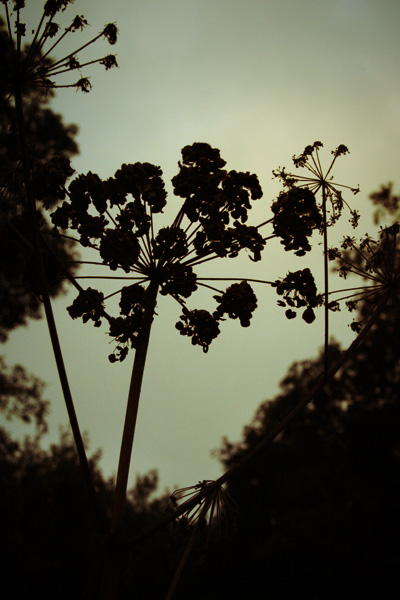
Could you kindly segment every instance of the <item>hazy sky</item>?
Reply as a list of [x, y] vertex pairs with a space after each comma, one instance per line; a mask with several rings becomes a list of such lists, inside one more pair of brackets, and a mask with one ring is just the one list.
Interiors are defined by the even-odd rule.
[[[97, 65], [88, 70], [94, 88], [88, 96], [62, 89], [51, 106], [64, 115], [65, 122], [79, 124], [80, 155], [72, 163], [78, 172], [94, 171], [104, 178], [113, 175], [122, 163], [146, 161], [162, 166], [168, 190], [183, 146], [201, 140], [219, 148], [228, 168], [258, 173], [264, 193], [251, 219], [255, 224], [270, 217], [270, 205], [281, 189], [270, 173], [276, 166], [291, 166], [291, 157], [316, 140], [324, 142], [323, 160], [330, 161], [330, 151], [344, 142], [352, 153], [338, 161], [337, 180], [350, 185], [361, 185], [361, 194], [347, 199], [364, 215], [359, 230], [360, 237], [370, 226], [370, 205], [367, 195], [391, 180], [399, 189], [398, 160], [400, 154], [399, 1], [383, 0], [77, 0], [66, 12], [66, 24], [78, 13], [86, 15], [93, 36], [108, 22], [117, 22], [120, 34], [116, 49], [119, 68], [106, 73]], [[254, 286], [260, 303], [249, 329], [242, 329], [238, 322], [227, 322], [206, 356], [173, 328], [180, 314], [179, 307], [165, 297], [160, 299], [150, 341], [132, 462], [132, 476], [158, 467], [162, 488], [195, 484], [199, 479], [214, 479], [221, 473], [219, 463], [210, 457], [210, 450], [220, 447], [224, 434], [234, 441], [240, 438], [242, 427], [250, 422], [259, 403], [277, 392], [279, 383], [292, 361], [315, 356], [323, 341], [322, 311], [311, 327], [299, 319], [286, 321], [283, 310], [276, 307], [276, 293], [268, 287]], [[79, 421], [90, 437], [92, 450], [103, 447], [102, 467], [107, 476], [116, 470], [133, 354], [122, 364], [109, 365], [107, 357], [111, 350], [105, 327], [100, 330], [70, 319], [65, 310], [75, 296], [74, 292], [55, 302], [55, 311]], [[45, 394], [52, 402], [49, 440], [58, 439], [58, 426], [67, 420], [44, 320], [12, 334], [5, 350], [8, 363], [20, 362], [48, 383]], [[254, 277], [271, 280], [311, 263], [284, 252], [278, 241], [268, 244], [261, 263], [252, 263], [247, 257], [215, 263], [203, 271], [211, 276]], [[332, 333], [345, 343], [352, 339], [347, 312], [331, 318]], [[322, 266], [321, 240], [316, 236], [311, 260], [317, 281], [321, 282]], [[213, 308], [212, 293], [195, 293], [189, 305], [194, 308]], [[179, 200], [172, 195], [161, 223], [166, 224], [179, 208]], [[42, 1], [32, 0], [29, 7], [32, 23], [40, 16]], [[78, 33], [63, 47], [69, 52], [90, 35]], [[101, 42], [87, 54], [89, 60], [111, 51]], [[344, 215], [340, 232], [352, 232]], [[80, 274], [94, 274], [87, 266]]]

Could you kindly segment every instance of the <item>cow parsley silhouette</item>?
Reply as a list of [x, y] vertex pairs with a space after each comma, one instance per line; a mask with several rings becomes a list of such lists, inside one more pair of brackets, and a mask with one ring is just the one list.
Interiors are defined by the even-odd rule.
[[116, 56], [111, 54], [98, 58], [81, 62], [80, 54], [99, 39], [104, 38], [112, 45], [116, 44], [118, 31], [115, 24], [111, 23], [107, 24], [101, 32], [75, 50], [67, 53], [64, 57], [57, 60], [50, 59], [50, 55], [66, 37], [78, 31], [81, 31], [89, 24], [83, 15], [77, 15], [63, 32], [54, 19], [59, 12], [65, 11], [67, 7], [74, 0], [49, 0], [45, 2], [42, 14], [36, 29], [32, 30], [32, 40], [23, 48], [23, 42], [26, 37], [26, 25], [22, 20], [21, 12], [25, 5], [25, 0], [0, 0], [5, 9], [6, 20], [10, 42], [10, 50], [2, 60], [0, 68], [0, 78], [2, 90], [7, 95], [15, 94], [16, 88], [23, 92], [26, 87], [35, 87], [49, 89], [68, 87], [73, 87], [86, 93], [90, 91], [91, 87], [90, 78], [82, 76], [73, 83], [55, 84], [54, 77], [73, 71], [81, 72], [83, 68], [99, 62], [107, 70], [117, 65]]
[[390, 226], [381, 228], [377, 239], [373, 239], [367, 233], [357, 242], [354, 237], [345, 236], [340, 247], [333, 247], [328, 250], [329, 259], [338, 263], [338, 270], [339, 276], [345, 279], [349, 276], [359, 276], [366, 282], [364, 285], [332, 291], [331, 296], [340, 294], [340, 297], [330, 301], [329, 306], [332, 310], [340, 310], [340, 302], [344, 301], [346, 308], [351, 312], [355, 310], [359, 301], [368, 299], [369, 310], [360, 321], [354, 321], [349, 325], [353, 331], [360, 332], [368, 316], [383, 296], [392, 297], [398, 299], [400, 292], [400, 261], [399, 238], [400, 224], [396, 223]]
[[[76, 230], [82, 245], [96, 249], [104, 265], [113, 271], [123, 270], [131, 283], [111, 295], [120, 294], [120, 316], [112, 317], [105, 311], [105, 301], [110, 297], [92, 288], [82, 290], [68, 310], [73, 318], [82, 317], [85, 323], [90, 320], [99, 327], [104, 317], [108, 322], [110, 335], [117, 343], [115, 351], [109, 358], [112, 362], [124, 360], [130, 348], [136, 348], [149, 296], [153, 291], [153, 305], [158, 293], [172, 297], [182, 307], [182, 315], [176, 325], [178, 331], [207, 352], [212, 341], [220, 334], [220, 323], [227, 318], [238, 319], [243, 327], [248, 327], [257, 304], [257, 299], [248, 279], [233, 283], [224, 291], [210, 285], [205, 277], [198, 277], [196, 267], [214, 259], [236, 257], [245, 250], [252, 261], [259, 261], [268, 238], [288, 235], [283, 225], [276, 226], [277, 215], [256, 226], [248, 224], [248, 216], [254, 202], [263, 196], [257, 176], [248, 172], [227, 171], [218, 150], [205, 143], [196, 143], [183, 149], [178, 173], [172, 180], [174, 194], [182, 199], [182, 205], [171, 225], [156, 230], [155, 217], [166, 205], [167, 197], [160, 167], [147, 163], [125, 164], [110, 178], [103, 180], [92, 172], [77, 177], [65, 191], [69, 199], [52, 214], [52, 221], [57, 228]], [[199, 287], [211, 288], [216, 305], [214, 312], [203, 309], [189, 309], [186, 302]], [[307, 231], [303, 223], [308, 217], [308, 213], [298, 216], [304, 240], [311, 234], [316, 225], [307, 223]], [[265, 238], [260, 231], [269, 223], [277, 230]], [[277, 282], [259, 280], [272, 286]], [[311, 302], [310, 294], [305, 294]]]
[[[71, 317], [93, 322], [97, 328], [106, 320], [109, 327], [109, 334], [116, 344], [114, 352], [108, 356], [111, 362], [123, 361], [131, 348], [135, 348], [135, 355], [116, 485], [112, 531], [117, 531], [121, 526], [132, 445], [149, 338], [159, 296], [170, 296], [180, 305], [182, 313], [176, 325], [177, 331], [207, 352], [211, 343], [219, 336], [221, 323], [227, 318], [238, 320], [243, 327], [248, 327], [258, 302], [250, 283], [256, 282], [282, 287], [282, 283], [260, 279], [200, 277], [197, 268], [212, 260], [236, 258], [244, 250], [252, 261], [260, 261], [268, 239], [289, 235], [282, 223], [282, 211], [257, 225], [248, 224], [249, 211], [263, 195], [257, 176], [248, 172], [227, 171], [219, 150], [198, 142], [183, 148], [178, 174], [172, 179], [174, 195], [181, 199], [181, 206], [171, 224], [157, 229], [156, 219], [166, 206], [167, 196], [160, 167], [147, 163], [123, 164], [112, 177], [103, 180], [93, 172], [77, 176], [64, 191], [67, 198], [51, 216], [57, 234], [67, 235], [69, 230], [75, 231], [79, 242], [97, 253], [100, 259], [87, 262], [103, 266], [115, 273], [112, 278], [126, 281], [126, 285], [107, 295], [94, 288], [82, 289], [68, 310]], [[295, 301], [300, 306], [305, 298], [307, 306], [313, 307], [318, 298], [310, 271], [308, 277], [292, 281], [292, 288], [281, 291], [285, 299], [298, 291]], [[316, 215], [315, 207], [299, 215], [298, 229], [305, 252], [310, 249], [307, 239], [319, 223], [317, 216], [310, 220], [310, 210]], [[188, 302], [199, 288], [211, 289], [216, 306], [211, 312], [203, 308], [188, 308]], [[106, 302], [119, 295], [119, 315], [109, 315]], [[234, 282], [224, 291], [214, 286], [217, 280]], [[308, 323], [312, 322], [311, 309], [303, 316]], [[267, 236], [261, 232], [269, 225], [272, 229]], [[296, 239], [297, 232], [294, 228], [290, 234]]]
[[[349, 190], [356, 195], [360, 190], [338, 182], [333, 178], [332, 171], [338, 157], [349, 154], [348, 148], [342, 144], [332, 151], [333, 158], [325, 170], [322, 165], [318, 151], [324, 146], [319, 140], [312, 144], [308, 145], [300, 155], [292, 157], [295, 169], [306, 169], [307, 174], [289, 173], [281, 167], [273, 171], [273, 175], [282, 181], [284, 189], [273, 208], [278, 218], [274, 228], [283, 228], [282, 242], [287, 250], [294, 249], [297, 255], [302, 256], [308, 248], [308, 237], [313, 229], [318, 229], [323, 236], [324, 260], [324, 296], [317, 295], [310, 278], [308, 269], [291, 273], [277, 285], [277, 290], [284, 298], [277, 303], [282, 306], [287, 306], [286, 315], [289, 319], [296, 317], [295, 308], [306, 306], [302, 316], [306, 322], [311, 322], [315, 319], [314, 308], [322, 304], [325, 304], [325, 371], [328, 372], [329, 309], [334, 307], [329, 301], [328, 262], [328, 228], [335, 224], [341, 216], [344, 206], [350, 211], [350, 222], [354, 228], [358, 226], [359, 212], [351, 208], [343, 196], [342, 190]], [[300, 225], [298, 221], [299, 214], [303, 217]], [[289, 209], [290, 205], [294, 208], [292, 215]], [[319, 204], [316, 199], [318, 194], [321, 198]], [[305, 296], [301, 290], [306, 290]]]

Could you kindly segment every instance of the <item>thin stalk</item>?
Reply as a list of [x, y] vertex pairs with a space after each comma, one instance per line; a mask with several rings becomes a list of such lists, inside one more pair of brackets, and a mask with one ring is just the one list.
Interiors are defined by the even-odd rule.
[[[69, 54], [63, 58], [55, 62], [51, 66], [52, 71], [61, 64], [69, 59], [69, 58], [74, 57], [80, 52], [84, 49], [98, 40], [104, 34], [102, 32], [85, 44], [83, 45], [75, 51]], [[66, 30], [58, 39], [37, 62], [33, 65], [32, 70], [33, 70], [45, 59], [67, 34], [70, 30]]]
[[171, 600], [179, 581], [184, 567], [188, 559], [196, 538], [197, 530], [197, 523], [195, 525], [180, 561], [176, 572], [175, 573], [166, 596], [164, 600]]
[[[151, 240], [149, 234], [148, 228], [145, 233], [145, 241], [142, 237], [144, 249], [148, 255], [149, 265], [154, 265], [154, 260], [152, 250], [152, 242], [154, 239], [154, 232], [152, 214], [152, 210], [150, 206], [149, 209], [150, 214], [148, 215], [147, 209], [148, 207], [147, 203], [144, 199], [143, 202], [146, 217], [148, 217], [150, 221]], [[146, 243], [147, 240], [147, 245]]]
[[211, 290], [212, 291], [216, 292], [220, 294], [223, 294], [223, 290], [221, 290], [217, 288], [211, 286], [207, 284], [202, 283], [197, 280], [196, 281], [198, 286], [200, 286]]
[[38, 44], [37, 41], [39, 34], [41, 28], [45, 18], [45, 13], [43, 12], [39, 23], [37, 27], [35, 32], [34, 37], [30, 45], [29, 50], [26, 56], [25, 62], [28, 63], [31, 58], [31, 56], [34, 56], [36, 50], [35, 46], [39, 46], [39, 42]]
[[270, 281], [251, 278], [244, 277], [240, 278], [234, 277], [236, 278], [226, 277], [199, 277], [195, 280], [198, 281], [243, 281], [259, 283], [265, 284], [272, 285], [275, 283]]
[[54, 70], [50, 67], [51, 68], [46, 69], [46, 75], [53, 77], [60, 74], [74, 70], [79, 70], [84, 67], [94, 64], [99, 63], [107, 57], [103, 57], [101, 58], [92, 60], [84, 63], [80, 63], [76, 66], [72, 67], [68, 65], [68, 61], [67, 63], [58, 65], [58, 70]]
[[95, 490], [74, 406], [64, 363], [56, 326], [51, 304], [43, 261], [41, 240], [36, 217], [36, 204], [32, 192], [29, 161], [27, 153], [24, 126], [22, 98], [20, 86], [16, 86], [14, 93], [16, 110], [18, 136], [20, 144], [25, 186], [25, 191], [27, 203], [27, 209], [30, 213], [32, 224], [34, 248], [38, 272], [38, 277], [50, 336], [61, 385], [70, 422], [88, 494], [95, 516], [99, 530], [104, 532], [104, 522], [98, 504]]
[[206, 501], [203, 506], [198, 518], [193, 527], [193, 529], [190, 537], [180, 561], [166, 596], [164, 600], [171, 600], [178, 584], [183, 570], [189, 557], [191, 551], [193, 547], [196, 537], [198, 528], [198, 524], [206, 514], [209, 508], [209, 502]]
[[357, 298], [356, 302], [357, 302], [362, 299], [364, 300], [365, 299], [378, 293], [385, 286], [381, 285], [383, 286], [378, 286], [368, 287], [364, 289], [364, 291], [347, 295], [336, 299], [335, 301], [338, 302], [349, 299], [350, 298], [356, 299]]
[[324, 229], [323, 231], [324, 261], [324, 295], [325, 299], [324, 306], [324, 315], [325, 319], [324, 330], [324, 366], [325, 376], [328, 372], [329, 360], [328, 351], [329, 353], [329, 310], [328, 303], [329, 287], [328, 274], [329, 276], [328, 267], [328, 251], [327, 228], [326, 196], [325, 185], [322, 185], [322, 193], [323, 203], [322, 201]]
[[73, 277], [77, 280], [80, 279], [86, 279], [117, 280], [137, 280], [142, 282], [146, 280], [146, 277], [142, 276], [132, 277], [125, 276], [127, 277], [107, 276], [103, 276], [95, 275], [91, 276], [87, 275], [88, 276], [77, 276]]

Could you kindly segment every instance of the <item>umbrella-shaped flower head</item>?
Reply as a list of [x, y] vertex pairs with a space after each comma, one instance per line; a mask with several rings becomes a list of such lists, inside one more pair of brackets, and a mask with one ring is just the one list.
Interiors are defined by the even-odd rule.
[[[273, 171], [273, 175], [282, 181], [284, 189], [272, 207], [275, 216], [274, 225], [274, 233], [280, 236], [286, 251], [293, 250], [297, 256], [302, 256], [311, 249], [309, 239], [314, 230], [319, 230], [323, 237], [324, 249], [325, 295], [317, 294], [314, 279], [309, 268], [290, 273], [283, 279], [276, 282], [275, 286], [281, 298], [277, 304], [287, 308], [285, 315], [290, 319], [296, 317], [295, 309], [305, 307], [302, 317], [308, 324], [315, 320], [314, 308], [325, 303], [328, 311], [328, 257], [327, 234], [328, 227], [334, 225], [342, 214], [343, 208], [347, 207], [350, 213], [350, 221], [353, 227], [357, 226], [359, 218], [358, 212], [350, 208], [342, 194], [342, 189], [349, 189], [354, 195], [360, 190], [337, 182], [331, 173], [337, 158], [348, 153], [348, 148], [342, 144], [332, 151], [333, 156], [327, 168], [323, 168], [320, 157], [321, 142], [317, 141], [307, 146], [301, 154], [293, 157], [293, 163], [296, 169], [296, 173], [287, 173], [284, 167]], [[305, 174], [298, 174], [297, 169], [305, 169]], [[325, 317], [327, 322], [327, 312]]]
[[72, 318], [80, 316], [86, 321], [91, 320], [99, 327], [102, 318], [108, 319], [111, 336], [117, 341], [116, 352], [109, 357], [111, 361], [124, 359], [130, 346], [136, 348], [150, 288], [163, 295], [170, 295], [182, 308], [182, 315], [176, 326], [181, 335], [189, 336], [193, 344], [201, 346], [205, 352], [220, 332], [220, 322], [227, 317], [239, 320], [242, 326], [247, 327], [258, 302], [249, 283], [244, 280], [233, 284], [225, 291], [212, 287], [217, 306], [212, 313], [204, 309], [189, 309], [186, 302], [200, 286], [210, 287], [196, 272], [199, 265], [218, 258], [236, 258], [241, 251], [247, 251], [252, 261], [259, 261], [266, 242], [257, 226], [247, 224], [249, 214], [254, 202], [263, 196], [257, 176], [248, 172], [227, 171], [218, 150], [205, 143], [196, 143], [183, 149], [178, 173], [172, 180], [175, 195], [182, 199], [181, 207], [171, 225], [156, 228], [156, 218], [166, 205], [167, 197], [160, 167], [147, 163], [123, 164], [113, 177], [103, 180], [92, 172], [79, 176], [71, 183], [67, 192], [69, 199], [52, 214], [52, 221], [59, 228], [76, 230], [81, 244], [98, 251], [103, 264], [113, 271], [123, 271], [129, 284], [120, 289], [119, 316], [113, 318], [106, 313], [103, 294], [92, 289], [82, 291], [69, 309]]
[[[66, 10], [73, 0], [48, 0], [44, 3], [43, 11], [36, 28], [32, 30], [32, 37], [28, 40], [26, 24], [22, 21], [25, 0], [1, 0], [5, 13], [5, 17], [11, 46], [2, 59], [0, 69], [0, 84], [2, 93], [8, 95], [17, 93], [23, 93], [26, 88], [36, 88], [50, 90], [61, 87], [73, 87], [84, 92], [90, 91], [91, 85], [89, 78], [83, 75], [82, 70], [89, 65], [96, 63], [102, 64], [107, 70], [117, 65], [116, 57], [112, 53], [96, 59], [81, 59], [87, 48], [102, 38], [112, 45], [116, 43], [118, 30], [114, 23], [107, 24], [102, 31], [72, 51], [67, 51], [62, 58], [55, 60], [50, 59], [50, 53], [60, 50], [65, 39], [88, 26], [88, 22], [83, 15], [76, 15], [68, 26], [63, 30], [55, 20], [57, 14]], [[77, 71], [80, 75], [78, 79], [72, 83], [56, 83], [54, 78], [72, 71]]]
[[348, 287], [330, 292], [335, 299], [330, 301], [330, 309], [335, 310], [340, 310], [340, 302], [344, 301], [347, 309], [351, 312], [357, 308], [358, 302], [367, 300], [366, 304], [368, 310], [361, 320], [352, 322], [350, 326], [354, 331], [359, 332], [368, 316], [383, 296], [392, 299], [397, 307], [400, 294], [400, 261], [399, 236], [400, 226], [398, 222], [390, 226], [381, 228], [377, 239], [373, 239], [367, 234], [357, 242], [355, 238], [350, 236], [344, 237], [341, 246], [329, 249], [329, 258], [337, 263], [340, 277], [350, 281], [356, 276], [363, 278], [363, 285]]

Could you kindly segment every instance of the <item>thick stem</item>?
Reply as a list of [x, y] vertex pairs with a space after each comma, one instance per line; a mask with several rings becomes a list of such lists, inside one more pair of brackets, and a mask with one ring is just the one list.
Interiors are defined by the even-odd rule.
[[60, 345], [49, 294], [46, 275], [43, 263], [41, 239], [36, 217], [36, 205], [32, 191], [30, 169], [27, 152], [24, 127], [22, 97], [20, 87], [16, 85], [15, 98], [18, 134], [20, 145], [24, 177], [25, 191], [27, 204], [26, 208], [31, 217], [33, 238], [33, 245], [38, 273], [38, 282], [42, 297], [52, 345], [64, 398], [79, 458], [81, 467], [90, 501], [96, 518], [98, 528], [101, 532], [105, 530], [104, 524], [97, 501], [96, 494], [74, 407]]
[[157, 297], [158, 287], [158, 283], [154, 282], [150, 282], [144, 300], [144, 311], [142, 324], [138, 339], [133, 367], [129, 392], [118, 467], [111, 527], [111, 534], [119, 530], [122, 524], [123, 516], [126, 500], [126, 494], [132, 449], [137, 417], [141, 388], [143, 377], [151, 328], [153, 320]]
[[138, 339], [132, 372], [122, 439], [114, 498], [114, 502], [110, 534], [104, 560], [104, 569], [101, 583], [100, 596], [101, 600], [111, 600], [116, 597], [121, 563], [118, 545], [118, 533], [122, 525], [126, 500], [128, 478], [141, 389], [149, 341], [156, 303], [158, 288], [158, 283], [151, 281], [144, 297], [144, 311], [142, 324]]

